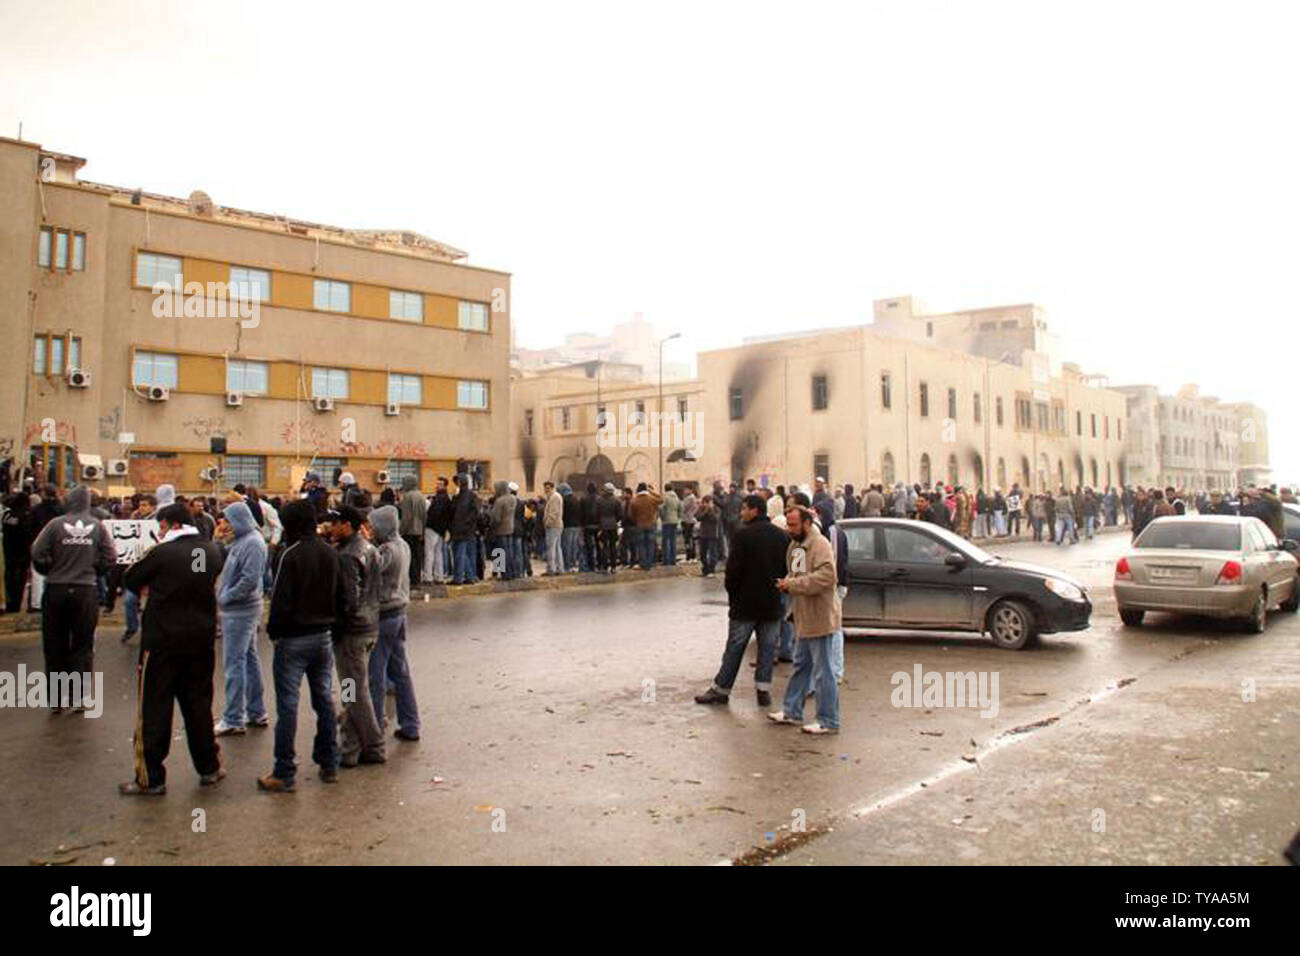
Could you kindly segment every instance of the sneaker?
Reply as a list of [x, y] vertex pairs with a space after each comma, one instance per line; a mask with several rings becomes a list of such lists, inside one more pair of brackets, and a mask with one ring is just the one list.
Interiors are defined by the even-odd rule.
[[395, 738], [411, 742], [418, 742], [420, 738], [419, 733], [408, 731], [400, 728], [393, 733]]
[[265, 716], [258, 718], [249, 718], [247, 726], [260, 729], [267, 729], [270, 725], [269, 717]]
[[757, 693], [757, 706], [764, 707], [770, 706], [771, 702], [771, 695], [769, 691], [763, 690], [759, 690]]
[[715, 688], [711, 687], [706, 691], [693, 697], [696, 703], [706, 705], [717, 704], [726, 705], [729, 701], [729, 695], [720, 692]]
[[781, 724], [798, 725], [798, 721], [785, 715], [783, 711], [768, 712], [768, 718], [776, 724]]
[[219, 767], [214, 773], [200, 775], [199, 782], [201, 786], [212, 786], [224, 779], [227, 773], [224, 767]]
[[162, 784], [152, 787], [142, 787], [134, 780], [119, 784], [119, 793], [123, 795], [154, 796], [166, 795], [166, 785]]
[[321, 767], [319, 773], [319, 777], [322, 782], [327, 783], [337, 783], [339, 780], [338, 768], [333, 768]]
[[222, 737], [240, 735], [244, 735], [246, 732], [244, 727], [230, 725], [221, 720], [214, 725], [214, 737]]
[[805, 733], [817, 735], [834, 734], [838, 734], [838, 729], [826, 727], [817, 722], [804, 725], [801, 729]]
[[271, 774], [258, 778], [257, 783], [258, 789], [269, 792], [293, 792], [296, 788], [295, 781], [278, 778]]

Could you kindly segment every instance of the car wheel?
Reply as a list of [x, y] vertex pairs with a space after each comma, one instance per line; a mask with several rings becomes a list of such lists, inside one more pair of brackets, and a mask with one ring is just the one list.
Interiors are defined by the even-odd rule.
[[1261, 588], [1251, 614], [1246, 623], [1247, 632], [1257, 634], [1264, 633], [1267, 625], [1267, 613], [1268, 603], [1265, 590]]
[[988, 620], [988, 632], [994, 644], [1002, 649], [1019, 650], [1029, 645], [1035, 636], [1033, 616], [1026, 606], [1016, 601], [1004, 600], [999, 602], [991, 609]]
[[1120, 617], [1124, 626], [1136, 627], [1141, 626], [1143, 622], [1145, 613], [1143, 610], [1120, 609]]
[[1300, 610], [1300, 576], [1299, 574], [1293, 582], [1293, 587], [1291, 595], [1286, 602], [1281, 605], [1281, 609], [1291, 613], [1295, 613]]

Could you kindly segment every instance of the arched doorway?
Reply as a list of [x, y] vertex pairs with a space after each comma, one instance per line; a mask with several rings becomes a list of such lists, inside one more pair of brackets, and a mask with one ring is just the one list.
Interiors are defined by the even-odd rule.
[[972, 461], [974, 473], [973, 482], [976, 487], [982, 487], [986, 484], [984, 467], [984, 463], [981, 455], [977, 452], [972, 455]]

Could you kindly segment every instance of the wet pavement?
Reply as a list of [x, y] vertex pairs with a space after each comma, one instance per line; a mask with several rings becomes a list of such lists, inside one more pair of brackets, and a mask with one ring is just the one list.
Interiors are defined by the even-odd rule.
[[[409, 644], [424, 728], [420, 743], [390, 742], [388, 764], [345, 771], [338, 786], [322, 785], [308, 765], [312, 719], [304, 700], [299, 719], [299, 789], [289, 796], [259, 793], [254, 779], [271, 768], [270, 731], [221, 740], [229, 776], [216, 788], [199, 788], [177, 719], [165, 798], [120, 798], [115, 784], [130, 777], [136, 651], [101, 626], [96, 665], [105, 673], [106, 711], [98, 720], [22, 709], [0, 710], [0, 865], [44, 861], [123, 864], [350, 863], [712, 863], [737, 860], [794, 863], [1281, 863], [1278, 852], [1300, 825], [1300, 616], [1274, 612], [1265, 635], [1249, 636], [1228, 625], [1152, 616], [1140, 630], [1120, 627], [1108, 588], [1113, 562], [1128, 540], [1121, 533], [1067, 548], [1019, 542], [991, 550], [1067, 569], [1088, 583], [1096, 606], [1090, 631], [1044, 638], [1040, 649], [1007, 653], [974, 636], [849, 634], [839, 736], [814, 737], [768, 723], [753, 697], [751, 668], [743, 668], [728, 708], [694, 704], [718, 667], [727, 613], [720, 579], [692, 577], [414, 603], [410, 611]], [[892, 707], [891, 674], [923, 670], [998, 672], [998, 713], [986, 719], [976, 709]], [[0, 640], [0, 671], [40, 667], [39, 640], [32, 634]], [[1242, 702], [1244, 679], [1255, 680], [1256, 702]], [[781, 665], [773, 692], [780, 695], [791, 668]], [[264, 673], [269, 676], [270, 645], [262, 639]], [[801, 818], [810, 832], [792, 835]]]

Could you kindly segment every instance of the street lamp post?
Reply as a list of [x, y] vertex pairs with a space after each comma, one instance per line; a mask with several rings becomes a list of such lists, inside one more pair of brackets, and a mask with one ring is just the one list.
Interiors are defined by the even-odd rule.
[[658, 342], [658, 395], [657, 408], [660, 423], [659, 434], [656, 442], [658, 463], [658, 493], [663, 494], [663, 452], [662, 443], [663, 401], [663, 346], [667, 342], [681, 337], [681, 332], [666, 337]]

